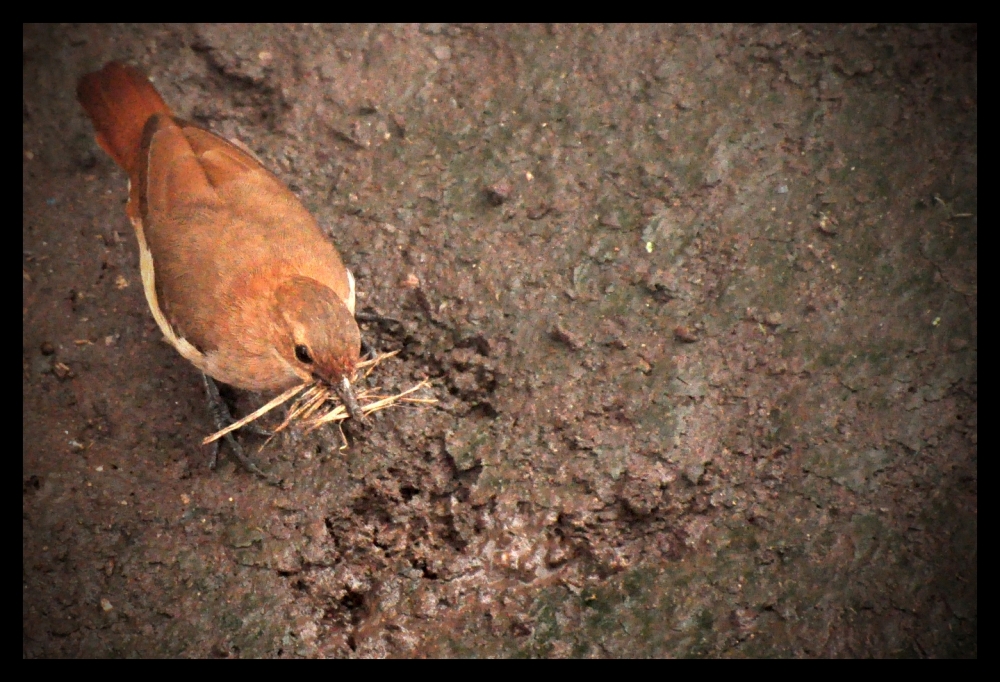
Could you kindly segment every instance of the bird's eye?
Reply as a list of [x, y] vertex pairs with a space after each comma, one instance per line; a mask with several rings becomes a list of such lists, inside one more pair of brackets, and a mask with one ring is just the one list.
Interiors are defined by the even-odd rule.
[[296, 358], [301, 362], [305, 364], [311, 364], [314, 362], [307, 346], [301, 344], [297, 344], [294, 349]]

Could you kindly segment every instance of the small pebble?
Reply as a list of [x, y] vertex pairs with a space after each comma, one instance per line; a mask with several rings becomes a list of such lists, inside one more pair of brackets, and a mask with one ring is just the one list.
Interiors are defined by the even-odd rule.
[[560, 325], [558, 325], [550, 332], [553, 339], [562, 343], [571, 349], [575, 351], [582, 349], [586, 343], [577, 335], [567, 330]]
[[54, 375], [60, 380], [65, 380], [73, 377], [74, 375], [69, 366], [61, 362], [55, 362], [52, 369]]
[[621, 229], [621, 223], [617, 212], [613, 211], [602, 214], [598, 221], [600, 225], [614, 229]]
[[506, 180], [501, 180], [486, 188], [486, 197], [490, 204], [494, 206], [500, 206], [510, 198], [512, 191], [512, 185]]
[[527, 209], [526, 214], [527, 218], [531, 220], [539, 220], [551, 211], [551, 207], [543, 203]]
[[693, 343], [699, 340], [695, 330], [686, 326], [677, 326], [674, 330], [675, 338], [679, 341], [686, 343]]

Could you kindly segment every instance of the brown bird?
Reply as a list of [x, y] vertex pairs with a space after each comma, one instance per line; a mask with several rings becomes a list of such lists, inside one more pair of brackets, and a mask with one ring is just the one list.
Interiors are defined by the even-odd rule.
[[138, 238], [143, 286], [151, 312], [165, 337], [181, 355], [207, 375], [235, 387], [257, 391], [283, 390], [303, 381], [320, 380], [337, 391], [354, 419], [363, 418], [350, 385], [360, 358], [361, 337], [355, 317], [355, 282], [336, 250], [294, 194], [242, 143], [228, 140], [173, 115], [149, 80], [137, 68], [111, 61], [99, 71], [85, 75], [78, 84], [77, 97], [94, 124], [97, 142], [129, 176], [129, 198], [126, 210]]

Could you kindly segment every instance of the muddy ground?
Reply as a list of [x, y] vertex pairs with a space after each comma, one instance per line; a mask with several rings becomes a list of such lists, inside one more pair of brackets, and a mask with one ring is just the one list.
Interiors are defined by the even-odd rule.
[[[977, 28], [968, 26], [44, 26], [23, 27], [22, 616], [24, 657], [741, 656], [975, 657], [978, 653], [977, 266]], [[324, 432], [240, 437], [258, 463], [283, 481], [271, 486], [226, 459], [212, 472], [201, 439], [213, 430], [198, 373], [163, 341], [142, 295], [136, 241], [124, 213], [126, 178], [98, 148], [75, 96], [76, 79], [114, 58], [146, 70], [177, 113], [250, 145], [320, 219], [358, 278], [359, 307], [399, 319], [403, 326], [365, 331], [379, 349], [403, 351], [367, 380], [391, 391], [429, 377], [436, 407], [386, 410], [367, 428]], [[235, 408], [245, 414], [268, 396], [234, 393]]]

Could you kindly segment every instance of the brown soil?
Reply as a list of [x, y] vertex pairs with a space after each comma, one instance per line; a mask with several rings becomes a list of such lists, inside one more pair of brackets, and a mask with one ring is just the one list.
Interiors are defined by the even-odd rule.
[[[22, 477], [23, 653], [24, 657], [661, 656], [978, 656], [977, 26], [24, 26], [23, 27]], [[403, 327], [366, 330], [377, 347], [403, 350], [370, 379], [391, 391], [430, 377], [437, 407], [389, 409], [348, 434], [344, 451], [338, 429], [241, 440], [259, 464], [283, 481], [271, 486], [224, 459], [214, 473], [200, 440], [213, 430], [197, 372], [162, 341], [140, 289], [137, 248], [124, 212], [126, 178], [94, 144], [90, 124], [75, 101], [75, 80], [113, 58], [145, 69], [178, 113], [250, 145], [323, 223], [358, 278], [360, 307], [399, 319]], [[238, 394], [235, 406], [244, 414], [268, 397]]]

